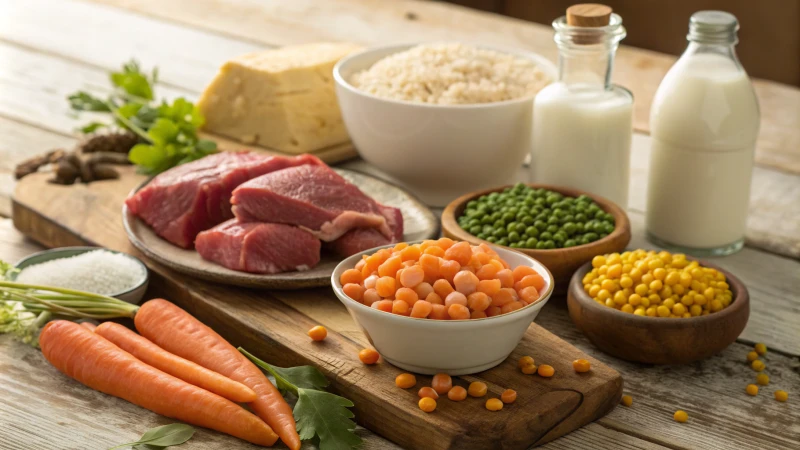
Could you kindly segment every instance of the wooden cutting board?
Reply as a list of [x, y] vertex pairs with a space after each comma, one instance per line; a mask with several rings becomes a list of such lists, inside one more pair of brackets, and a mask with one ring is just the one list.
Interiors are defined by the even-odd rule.
[[[535, 324], [531, 325], [521, 343], [508, 359], [498, 367], [473, 376], [458, 377], [454, 383], [466, 386], [470, 381], [481, 380], [489, 385], [490, 396], [498, 397], [503, 390], [511, 388], [518, 392], [517, 401], [496, 413], [484, 408], [485, 399], [470, 399], [457, 403], [442, 398], [435, 413], [427, 414], [417, 408], [417, 389], [430, 384], [430, 377], [419, 375], [416, 389], [402, 390], [394, 386], [394, 378], [402, 371], [385, 362], [365, 367], [357, 358], [358, 351], [368, 345], [367, 339], [329, 288], [288, 292], [253, 290], [223, 286], [184, 276], [148, 261], [129, 244], [121, 224], [121, 205], [128, 192], [144, 179], [130, 168], [124, 168], [120, 180], [98, 182], [87, 185], [60, 186], [47, 183], [48, 174], [34, 174], [22, 180], [16, 189], [13, 201], [13, 218], [15, 226], [26, 235], [48, 247], [75, 245], [99, 245], [137, 255], [150, 266], [152, 289], [184, 308], [217, 331], [235, 346], [243, 346], [262, 359], [279, 366], [312, 365], [319, 367], [332, 382], [332, 389], [355, 402], [356, 421], [406, 448], [421, 449], [525, 448], [550, 441], [602, 416], [618, 405], [623, 385], [620, 374]], [[531, 355], [539, 363], [551, 364], [556, 370], [556, 375], [549, 379], [520, 373], [515, 362], [523, 355]], [[329, 335], [323, 343], [312, 342], [306, 335], [307, 329], [320, 324], [328, 327]], [[589, 359], [592, 365], [591, 373], [576, 374], [570, 364], [577, 358]]]

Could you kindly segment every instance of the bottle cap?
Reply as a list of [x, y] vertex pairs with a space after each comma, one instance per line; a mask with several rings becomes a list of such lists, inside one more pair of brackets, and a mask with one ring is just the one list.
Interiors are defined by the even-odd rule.
[[704, 43], [715, 43], [726, 44], [735, 43], [737, 39], [737, 32], [739, 28], [738, 20], [734, 15], [723, 11], [708, 10], [704, 11], [699, 11], [693, 14], [690, 19], [689, 33], [686, 38], [692, 41]]
[[567, 24], [571, 26], [586, 27], [603, 27], [609, 25], [612, 12], [612, 7], [600, 4], [589, 3], [585, 4], [579, 4], [571, 6], [566, 10]]

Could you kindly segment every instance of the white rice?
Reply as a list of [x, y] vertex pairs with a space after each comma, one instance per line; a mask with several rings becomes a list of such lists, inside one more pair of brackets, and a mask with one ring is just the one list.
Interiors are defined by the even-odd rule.
[[56, 259], [26, 267], [16, 276], [16, 281], [21, 283], [50, 286], [85, 291], [103, 295], [119, 294], [136, 286], [142, 282], [146, 276], [146, 271], [138, 262], [125, 255], [100, 249], [91, 251], [70, 257]]
[[416, 46], [408, 50], [390, 55], [380, 60], [368, 69], [355, 74], [350, 81], [356, 87], [375, 96], [390, 99], [442, 105], [487, 103], [505, 101], [534, 95], [551, 81], [532, 61], [513, 55], [457, 43], [435, 43]]

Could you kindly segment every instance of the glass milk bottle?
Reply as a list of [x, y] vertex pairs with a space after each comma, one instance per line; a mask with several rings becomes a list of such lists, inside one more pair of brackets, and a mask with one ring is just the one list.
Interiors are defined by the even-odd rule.
[[700, 11], [691, 16], [688, 47], [660, 84], [653, 102], [650, 119], [652, 139], [646, 223], [649, 238], [656, 244], [697, 255], [726, 255], [737, 251], [743, 247], [756, 140], [759, 128], [759, 108], [750, 80], [736, 57], [734, 47], [737, 42], [738, 23], [734, 15], [719, 11]]
[[585, 4], [569, 7], [566, 15], [554, 21], [555, 41], [559, 49], [559, 80], [540, 91], [534, 99], [533, 127], [532, 178], [534, 182], [564, 186], [583, 190], [609, 199], [623, 208], [627, 207], [632, 129], [632, 94], [624, 88], [611, 84], [611, 76], [615, 52], [626, 33], [620, 17], [605, 5]]

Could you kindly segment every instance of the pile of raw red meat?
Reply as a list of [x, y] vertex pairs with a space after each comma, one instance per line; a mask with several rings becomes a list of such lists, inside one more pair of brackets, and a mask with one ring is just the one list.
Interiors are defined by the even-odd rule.
[[401, 241], [403, 234], [403, 219], [399, 209], [379, 204], [343, 178], [315, 156], [303, 155], [294, 157], [270, 156], [248, 152], [222, 152], [172, 169], [157, 176], [143, 188], [125, 200], [131, 211], [147, 223], [161, 237], [182, 248], [195, 248], [203, 258], [234, 270], [266, 274], [309, 269], [319, 263], [322, 246], [345, 257], [373, 247]]

